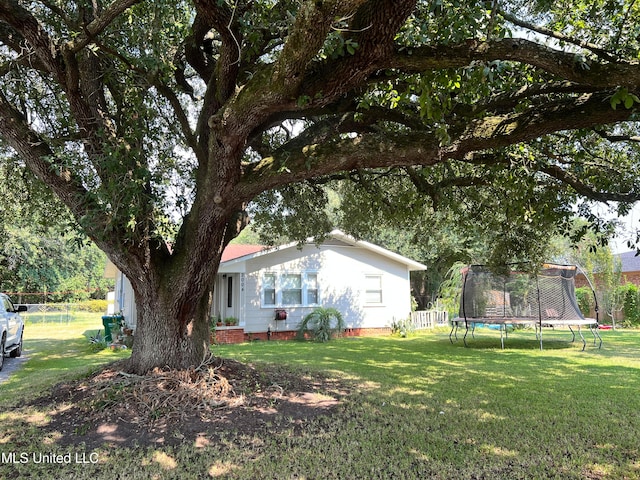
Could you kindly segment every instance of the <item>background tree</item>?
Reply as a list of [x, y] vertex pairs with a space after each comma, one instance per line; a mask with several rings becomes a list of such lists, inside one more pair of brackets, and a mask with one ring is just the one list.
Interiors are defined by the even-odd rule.
[[0, 284], [3, 292], [14, 292], [20, 295], [14, 299], [21, 303], [73, 302], [90, 299], [105, 299], [108, 291], [113, 288], [112, 281], [104, 278], [106, 256], [93, 244], [76, 242], [74, 237], [64, 237], [58, 229], [35, 230], [27, 226], [20, 227], [8, 226], [3, 229], [4, 241], [0, 247]]
[[77, 301], [91, 298], [104, 299], [113, 282], [104, 278], [106, 255], [76, 230], [75, 224], [67, 209], [55, 199], [42, 183], [35, 178], [7, 153], [3, 158], [0, 150], [0, 175], [6, 179], [0, 186], [0, 216], [3, 220], [0, 224], [0, 289], [5, 292], [18, 293], [14, 300], [23, 303], [40, 303], [50, 301]]
[[63, 201], [86, 233], [132, 281], [138, 312], [136, 339], [129, 367], [140, 373], [156, 366], [184, 367], [199, 363], [208, 352], [208, 319], [213, 283], [224, 247], [248, 224], [247, 205], [263, 194], [285, 203], [273, 206], [274, 213], [317, 215], [319, 184], [342, 179], [369, 185], [383, 174], [396, 176], [402, 192], [408, 184], [429, 201], [434, 212], [456, 207], [467, 222], [478, 222], [496, 241], [496, 259], [537, 250], [542, 228], [559, 227], [579, 199], [622, 202], [622, 209], [638, 198], [637, 114], [640, 77], [637, 2], [465, 2], [401, 0], [271, 0], [247, 1], [201, 0], [173, 2], [132, 0], [59, 2], [0, 0], [0, 136], [20, 160]]
[[[626, 289], [622, 284], [622, 266], [620, 258], [614, 255], [608, 243], [614, 233], [611, 229], [598, 232], [588, 231], [588, 222], [583, 219], [574, 219], [569, 237], [555, 237], [550, 248], [550, 257], [559, 263], [576, 264], [586, 276], [596, 292], [601, 322], [611, 322], [615, 328], [617, 318], [623, 309]], [[584, 314], [593, 315], [594, 301], [591, 285], [576, 293]], [[578, 242], [571, 243], [571, 236], [575, 240], [579, 238]]]
[[601, 248], [586, 252], [578, 247], [577, 254], [577, 262], [586, 267], [586, 272], [594, 286], [599, 297], [600, 309], [615, 328], [617, 316], [622, 312], [624, 303], [624, 291], [621, 282], [622, 279], [620, 259], [614, 256], [609, 248]]

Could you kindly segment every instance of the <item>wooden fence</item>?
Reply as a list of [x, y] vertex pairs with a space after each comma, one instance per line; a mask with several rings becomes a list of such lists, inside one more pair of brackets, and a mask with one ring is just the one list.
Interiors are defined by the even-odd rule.
[[418, 311], [412, 312], [411, 317], [412, 325], [415, 330], [434, 328], [438, 326], [449, 326], [448, 312], [439, 310], [426, 310], [424, 311]]

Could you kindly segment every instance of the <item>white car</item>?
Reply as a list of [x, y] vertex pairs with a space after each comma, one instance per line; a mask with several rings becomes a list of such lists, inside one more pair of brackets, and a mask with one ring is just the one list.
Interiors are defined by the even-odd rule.
[[4, 358], [7, 354], [11, 357], [18, 357], [22, 354], [24, 323], [19, 313], [27, 311], [26, 305], [14, 305], [8, 296], [0, 293], [0, 371], [4, 363]]

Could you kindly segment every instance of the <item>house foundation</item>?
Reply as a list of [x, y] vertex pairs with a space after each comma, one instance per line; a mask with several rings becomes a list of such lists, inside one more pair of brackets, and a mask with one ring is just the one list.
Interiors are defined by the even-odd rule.
[[[243, 327], [231, 327], [216, 330], [214, 335], [212, 335], [212, 343], [219, 344], [234, 344], [257, 340], [262, 341], [287, 341], [296, 339], [297, 335], [297, 331], [293, 330], [262, 332], [245, 332]], [[391, 328], [387, 327], [381, 328], [348, 328], [343, 332], [341, 336], [346, 337], [363, 337], [389, 335], [391, 334]]]

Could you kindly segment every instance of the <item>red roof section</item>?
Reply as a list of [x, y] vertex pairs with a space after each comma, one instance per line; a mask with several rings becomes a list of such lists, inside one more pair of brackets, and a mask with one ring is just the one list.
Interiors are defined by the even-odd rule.
[[225, 249], [222, 256], [221, 262], [225, 262], [239, 258], [244, 256], [249, 255], [262, 251], [266, 247], [259, 245], [233, 244], [229, 244]]

